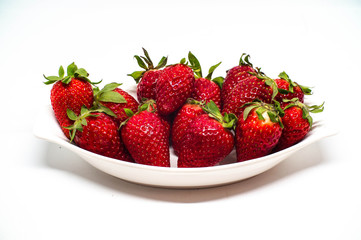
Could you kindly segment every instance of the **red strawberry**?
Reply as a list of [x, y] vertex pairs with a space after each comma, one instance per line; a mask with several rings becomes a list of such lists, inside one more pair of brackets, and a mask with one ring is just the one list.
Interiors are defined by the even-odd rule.
[[153, 63], [150, 58], [148, 53], [143, 47], [144, 56], [140, 56], [134, 55], [137, 61], [139, 66], [145, 70], [143, 71], [136, 71], [127, 75], [133, 77], [137, 84], [137, 95], [138, 101], [142, 101], [142, 99], [156, 99], [156, 83], [159, 77], [161, 67], [162, 69], [166, 65], [167, 61], [167, 57], [162, 57], [158, 65], [154, 67]]
[[221, 63], [221, 62], [215, 65], [210, 68], [207, 76], [203, 78], [201, 67], [197, 58], [189, 51], [189, 57], [191, 64], [196, 76], [195, 78], [194, 87], [192, 95], [192, 98], [198, 101], [203, 101], [201, 102], [207, 103], [211, 100], [216, 103], [219, 109], [221, 106], [221, 89], [223, 81], [223, 77], [217, 77], [212, 80], [212, 75], [214, 71]]
[[245, 104], [243, 115], [238, 120], [236, 128], [236, 147], [237, 161], [239, 162], [264, 156], [270, 153], [279, 141], [282, 131], [282, 122], [280, 117], [278, 111], [274, 105], [264, 103], [255, 101], [250, 103]]
[[181, 63], [169, 66], [163, 69], [160, 75], [156, 84], [156, 93], [157, 97], [156, 102], [157, 102], [158, 110], [161, 115], [169, 115], [179, 109], [186, 101], [191, 96], [195, 77], [193, 71], [190, 67], [185, 64], [186, 59], [182, 59]]
[[287, 99], [290, 100], [294, 98], [298, 98], [300, 102], [304, 102], [304, 95], [310, 95], [312, 92], [310, 88], [300, 85], [292, 81], [289, 77], [285, 72], [282, 72], [278, 75], [279, 79], [278, 79], [273, 80], [276, 82], [279, 92], [275, 98], [275, 100], [276, 100], [281, 103], [281, 107], [283, 104], [283, 99]]
[[188, 99], [187, 103], [178, 111], [175, 117], [173, 122], [171, 134], [172, 144], [174, 150], [176, 154], [178, 154], [180, 147], [181, 140], [185, 134], [188, 126], [193, 120], [195, 117], [201, 114], [205, 114], [201, 106], [201, 103], [197, 101], [190, 99]]
[[254, 68], [253, 67], [252, 63], [249, 62], [249, 58], [250, 56], [243, 53], [240, 58], [239, 65], [234, 67], [227, 71], [227, 74], [224, 80], [221, 93], [221, 99], [223, 103], [226, 99], [227, 99], [229, 94], [230, 94], [235, 86], [241, 81], [246, 78], [250, 77], [252, 75], [249, 73], [254, 73], [256, 72]]
[[118, 126], [113, 118], [104, 113], [100, 112], [89, 111], [86, 107], [82, 107], [80, 115], [78, 117], [70, 108], [68, 111], [68, 118], [74, 121], [74, 125], [66, 128], [70, 130], [71, 135], [71, 139], [79, 147], [98, 154], [109, 157], [130, 162], [134, 162], [125, 147], [121, 139], [120, 134], [118, 130]]
[[311, 130], [313, 121], [312, 116], [311, 118], [310, 113], [315, 113], [322, 112], [324, 108], [323, 106], [324, 104], [317, 106], [318, 105], [308, 106], [302, 103], [296, 97], [290, 101], [285, 101], [286, 104], [288, 104], [284, 109], [284, 115], [282, 118], [282, 122], [284, 126], [281, 137], [274, 151], [282, 150], [291, 146], [301, 141], [307, 134]]
[[92, 107], [94, 98], [93, 97], [93, 93], [92, 84], [88, 78], [88, 74], [85, 69], [81, 68], [80, 69], [73, 63], [67, 67], [67, 76], [64, 76], [64, 70], [62, 66], [60, 66], [59, 71], [59, 76], [48, 76], [50, 77], [43, 76], [49, 81], [43, 82], [48, 85], [54, 84], [51, 90], [51, 102], [52, 106], [55, 116], [67, 138], [69, 138], [69, 130], [64, 128], [69, 126], [73, 124], [73, 121], [68, 118], [67, 113], [67, 109], [72, 110], [76, 115], [80, 114], [81, 108], [83, 106], [90, 108]]
[[242, 106], [246, 103], [251, 102], [257, 99], [267, 103], [271, 103], [273, 98], [277, 95], [278, 91], [276, 83], [270, 78], [261, 73], [256, 74], [244, 79], [236, 85], [223, 104], [223, 112], [232, 113], [238, 117], [242, 111]]
[[233, 150], [234, 144], [234, 137], [229, 128], [233, 128], [236, 119], [234, 114], [222, 116], [218, 108], [212, 100], [203, 109], [209, 114], [202, 114], [195, 117], [189, 125], [181, 142], [181, 146], [179, 151], [178, 166], [182, 168], [187, 167], [205, 167], [217, 165], [222, 160]]
[[121, 122], [125, 121], [128, 117], [123, 109], [128, 108], [135, 112], [137, 111], [139, 104], [135, 98], [125, 91], [118, 87], [122, 84], [116, 83], [111, 83], [106, 85], [105, 85], [103, 89], [99, 90], [98, 88], [94, 88], [95, 104], [95, 108], [101, 109], [110, 116], [114, 117], [116, 122], [119, 126]]
[[[125, 145], [133, 158], [137, 163], [156, 166], [170, 167], [169, 140], [167, 134], [166, 129], [158, 115], [145, 109], [141, 106], [139, 111], [134, 114], [131, 111], [127, 110], [128, 114], [131, 117], [121, 126], [121, 135]], [[149, 106], [145, 106], [146, 109]]]

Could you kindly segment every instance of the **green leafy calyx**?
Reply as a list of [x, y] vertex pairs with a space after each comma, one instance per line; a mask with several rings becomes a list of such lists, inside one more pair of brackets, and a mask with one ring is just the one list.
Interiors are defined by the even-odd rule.
[[235, 128], [236, 120], [237, 122], [237, 118], [232, 112], [231, 114], [225, 113], [223, 116], [216, 104], [211, 100], [211, 101], [204, 105], [202, 108], [210, 117], [216, 120], [221, 123], [224, 128], [233, 129]]
[[88, 79], [89, 73], [83, 68], [78, 68], [76, 64], [73, 61], [67, 68], [67, 74], [65, 77], [65, 72], [63, 66], [60, 66], [60, 67], [58, 71], [58, 76], [47, 76], [43, 75], [44, 77], [47, 81], [44, 82], [44, 84], [49, 85], [55, 83], [55, 82], [60, 81], [66, 84], [69, 84], [73, 77], [74, 78], [84, 80], [92, 84], [93, 85], [99, 84], [102, 80], [98, 82], [93, 82]]
[[136, 82], [138, 84], [140, 80], [143, 76], [146, 71], [157, 69], [160, 69], [166, 66], [168, 58], [163, 56], [157, 65], [155, 67], [151, 59], [147, 50], [143, 48], [142, 47], [144, 55], [145, 56], [141, 56], [135, 55], [134, 57], [137, 61], [138, 65], [145, 70], [139, 71], [135, 71], [132, 73], [127, 75], [132, 77]]

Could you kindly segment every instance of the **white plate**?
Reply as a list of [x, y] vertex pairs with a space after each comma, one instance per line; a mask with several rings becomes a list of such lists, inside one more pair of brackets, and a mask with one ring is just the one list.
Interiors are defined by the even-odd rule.
[[195, 188], [208, 187], [227, 184], [243, 180], [252, 177], [268, 170], [299, 150], [321, 139], [334, 135], [338, 132], [326, 127], [322, 121], [315, 121], [312, 131], [300, 143], [279, 152], [271, 154], [267, 156], [239, 163], [236, 162], [235, 150], [218, 166], [198, 168], [175, 168], [177, 158], [171, 149], [171, 168], [150, 166], [122, 161], [102, 156], [80, 148], [69, 142], [62, 132], [57, 122], [50, 105], [45, 108], [41, 109], [36, 120], [33, 131], [36, 137], [61, 145], [77, 154], [90, 164], [104, 172], [124, 180], [145, 185], [172, 188]]

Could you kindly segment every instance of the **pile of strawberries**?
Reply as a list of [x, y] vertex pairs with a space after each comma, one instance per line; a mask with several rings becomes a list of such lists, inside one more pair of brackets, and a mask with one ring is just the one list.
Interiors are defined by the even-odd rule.
[[225, 78], [221, 77], [212, 78], [213, 72], [221, 63], [216, 64], [209, 69], [207, 76], [203, 77], [199, 61], [191, 52], [177, 64], [167, 65], [167, 57], [162, 57], [158, 64], [154, 65], [147, 51], [143, 48], [144, 56], [134, 56], [142, 70], [128, 74], [137, 82], [137, 99], [122, 89], [119, 83], [110, 83], [99, 89], [96, 82], [89, 81], [87, 70], [78, 67], [73, 63], [68, 66], [66, 75], [63, 66], [59, 68], [58, 76], [44, 76], [47, 80], [44, 84], [54, 84], [51, 90], [51, 102], [55, 116], [65, 135], [70, 141], [82, 148], [101, 155], [125, 161], [155, 166], [170, 167], [170, 145], [178, 157], [178, 167], [205, 167], [217, 165], [235, 148], [238, 162], [260, 157], [289, 147], [301, 141], [312, 128], [312, 118], [310, 114], [323, 111], [323, 105], [306, 106], [303, 96], [311, 94], [311, 90], [292, 81], [285, 72], [280, 73], [277, 79], [270, 78], [249, 62], [249, 55], [242, 54], [238, 65], [227, 71]]

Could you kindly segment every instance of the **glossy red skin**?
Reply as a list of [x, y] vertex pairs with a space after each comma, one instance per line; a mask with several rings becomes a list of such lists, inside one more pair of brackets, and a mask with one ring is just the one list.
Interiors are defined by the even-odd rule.
[[72, 111], [79, 116], [82, 105], [86, 106], [87, 108], [91, 108], [94, 100], [92, 87], [90, 83], [85, 81], [73, 78], [68, 85], [60, 81], [56, 82], [51, 89], [51, 93], [50, 97], [53, 110], [56, 118], [60, 125], [62, 130], [66, 136], [66, 137], [70, 139], [69, 134], [69, 130], [64, 128], [69, 126], [73, 124], [73, 121], [68, 118], [67, 113], [67, 109], [73, 110]]
[[206, 103], [210, 102], [212, 100], [217, 105], [220, 110], [221, 108], [221, 90], [219, 86], [214, 82], [208, 79], [204, 78], [197, 78], [199, 79], [195, 79], [193, 92], [192, 94], [192, 98], [198, 101], [203, 101]]
[[222, 160], [233, 150], [234, 144], [234, 137], [231, 131], [225, 128], [217, 121], [206, 114], [203, 114], [196, 117], [190, 124], [182, 140], [178, 161], [178, 167], [182, 168], [205, 167], [213, 166], [217, 164]]
[[236, 127], [236, 147], [237, 161], [240, 162], [256, 158], [265, 156], [271, 153], [273, 149], [279, 141], [282, 131], [282, 129], [278, 123], [274, 123], [270, 121], [266, 122], [258, 119], [258, 115], [252, 110], [245, 121], [241, 116], [238, 121]]
[[117, 92], [123, 96], [127, 102], [125, 103], [121, 103], [103, 102], [99, 102], [102, 104], [107, 107], [114, 112], [117, 116], [117, 118], [115, 118], [116, 122], [119, 126], [121, 122], [125, 121], [128, 117], [125, 112], [124, 109], [125, 108], [131, 109], [133, 112], [137, 112], [139, 104], [135, 98], [125, 91], [119, 88], [117, 88], [113, 90], [113, 91]]
[[242, 106], [246, 103], [251, 102], [256, 99], [258, 99], [266, 103], [271, 103], [273, 90], [270, 86], [266, 85], [265, 80], [260, 79], [255, 76], [251, 76], [245, 79], [244, 79], [236, 85], [231, 93], [225, 101], [223, 106], [222, 113], [234, 113], [238, 118], [242, 110]]
[[153, 69], [155, 70], [149, 70], [144, 73], [140, 82], [138, 83], [137, 88], [137, 98], [140, 103], [143, 99], [151, 99], [156, 100], [156, 83], [159, 77], [160, 71], [162, 70]]
[[121, 139], [120, 134], [118, 130], [118, 126], [112, 117], [103, 113], [96, 113], [97, 117], [86, 117], [87, 125], [83, 127], [83, 131], [76, 131], [74, 139], [74, 143], [79, 147], [98, 154], [116, 159], [130, 162], [134, 162], [131, 157], [129, 153], [126, 149]]
[[251, 66], [247, 65], [240, 65], [234, 67], [227, 71], [227, 73], [223, 83], [221, 94], [221, 101], [224, 102], [228, 97], [228, 96], [232, 91], [235, 86], [241, 81], [246, 78], [250, 77], [252, 75], [248, 72], [256, 72]]
[[128, 121], [121, 129], [121, 136], [126, 147], [135, 161], [140, 164], [165, 167], [170, 167], [169, 140], [165, 128], [157, 114], [146, 111], [143, 111], [132, 116]]
[[191, 68], [186, 65], [182, 64], [176, 64], [167, 67], [162, 70], [157, 82], [156, 86], [156, 90], [158, 110], [161, 115], [169, 115], [178, 110], [186, 101], [191, 96], [193, 89], [194, 79], [194, 74]]
[[[281, 107], [283, 107], [287, 105], [289, 103], [283, 103], [283, 99], [287, 99], [290, 100], [294, 98], [298, 98], [300, 102], [304, 103], [304, 94], [302, 90], [299, 86], [297, 86], [293, 88], [294, 93], [288, 93], [286, 94], [278, 93], [274, 99], [281, 103]], [[273, 80], [276, 82], [278, 88], [289, 90], [289, 82], [283, 79], [277, 79]]]
[[275, 151], [279, 151], [289, 147], [299, 142], [303, 139], [304, 139], [307, 134], [310, 130], [310, 125], [307, 119], [302, 118], [302, 109], [296, 106], [294, 106], [284, 110], [285, 114], [282, 118], [282, 121], [284, 126], [281, 137], [275, 149]]
[[171, 132], [172, 145], [176, 155], [178, 154], [180, 147], [181, 141], [186, 132], [187, 128], [191, 122], [192, 122], [195, 117], [201, 114], [205, 114], [205, 113], [199, 104], [194, 104], [186, 103], [178, 112], [174, 119]]

